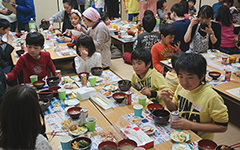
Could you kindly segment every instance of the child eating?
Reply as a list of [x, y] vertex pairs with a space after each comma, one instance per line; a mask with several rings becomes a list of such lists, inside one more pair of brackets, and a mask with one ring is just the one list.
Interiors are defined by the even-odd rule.
[[153, 68], [152, 63], [152, 56], [149, 50], [142, 48], [132, 51], [131, 60], [134, 72], [132, 75], [132, 86], [143, 94], [147, 96], [151, 100], [154, 102], [157, 102], [164, 106], [166, 106], [165, 105], [160, 96], [161, 90], [164, 89], [169, 89], [168, 86], [165, 81], [163, 75]]
[[166, 89], [162, 91], [161, 96], [169, 111], [174, 111], [178, 110], [179, 112], [180, 119], [176, 120], [170, 122], [172, 128], [176, 129], [180, 129], [191, 130], [198, 134], [202, 139], [206, 139], [213, 140], [214, 136], [214, 132], [224, 132], [227, 130], [228, 120], [228, 111], [221, 96], [217, 95], [219, 94], [213, 90], [211, 85], [205, 83], [206, 66], [207, 64], [205, 58], [201, 55], [193, 53], [184, 53], [177, 61], [175, 65], [175, 70], [176, 70], [180, 85], [177, 88], [172, 101], [169, 94]]
[[44, 47], [44, 38], [42, 34], [37, 32], [32, 32], [27, 35], [26, 40], [26, 44], [28, 52], [20, 57], [12, 71], [6, 75], [6, 80], [10, 81], [14, 79], [18, 76], [21, 71], [23, 71], [24, 79], [24, 84], [29, 83], [31, 83], [30, 78], [31, 75], [36, 75], [38, 76], [38, 80], [42, 80], [45, 76], [49, 76], [47, 68], [51, 71], [55, 77], [55, 73], [56, 69], [51, 59], [50, 53], [41, 51]]

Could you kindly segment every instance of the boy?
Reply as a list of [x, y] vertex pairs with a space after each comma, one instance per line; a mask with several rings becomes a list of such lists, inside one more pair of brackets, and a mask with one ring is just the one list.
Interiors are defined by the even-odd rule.
[[145, 48], [151, 51], [152, 46], [156, 43], [160, 41], [160, 33], [156, 32], [153, 31], [154, 28], [156, 24], [156, 20], [154, 16], [150, 15], [145, 15], [147, 16], [144, 16], [142, 21], [143, 25], [143, 27], [146, 32], [145, 32], [141, 34], [139, 36], [137, 32], [135, 35], [136, 40], [134, 42], [133, 46], [133, 50], [135, 50], [137, 48]]
[[166, 23], [161, 23], [159, 28], [161, 35], [161, 41], [157, 43], [154, 45], [153, 46], [151, 50], [153, 63], [153, 67], [159, 72], [162, 73], [162, 67], [159, 62], [162, 60], [165, 60], [171, 58], [171, 55], [179, 51], [181, 51], [179, 48], [180, 42], [179, 42], [173, 46], [169, 44], [173, 43], [173, 40], [175, 36], [176, 32], [176, 30], [173, 25]]
[[215, 18], [218, 10], [220, 6], [224, 5], [223, 4], [223, 0], [218, 0], [218, 2], [213, 4], [212, 6], [214, 13], [213, 17]]
[[165, 81], [163, 75], [158, 72], [153, 68], [152, 63], [152, 57], [151, 53], [147, 49], [141, 48], [133, 51], [131, 56], [131, 60], [134, 72], [132, 75], [132, 86], [143, 94], [147, 96], [151, 100], [155, 102], [159, 102], [161, 105], [165, 106], [165, 105], [160, 96], [161, 90], [164, 89], [169, 89], [168, 86]]
[[180, 119], [176, 120], [170, 122], [172, 128], [177, 129], [182, 129], [191, 130], [198, 134], [202, 139], [206, 139], [213, 140], [214, 136], [214, 132], [224, 132], [227, 130], [228, 120], [228, 111], [221, 96], [217, 95], [219, 94], [213, 90], [211, 85], [205, 83], [206, 66], [207, 64], [205, 58], [201, 55], [193, 53], [185, 53], [178, 59], [175, 65], [175, 70], [176, 70], [180, 85], [177, 88], [172, 101], [169, 96], [166, 90], [162, 90], [161, 97], [169, 110], [174, 111], [178, 110], [179, 112]]
[[165, 80], [169, 87], [171, 91], [171, 93], [175, 93], [175, 91], [179, 83], [176, 72], [174, 68], [175, 68], [175, 64], [178, 59], [184, 52], [178, 52], [174, 54], [174, 56], [173, 54], [171, 58], [172, 70], [167, 72], [165, 78]]
[[128, 13], [128, 21], [138, 21], [138, 17], [140, 9], [139, 6], [139, 2], [136, 0], [124, 0], [125, 12]]
[[21, 71], [23, 71], [24, 79], [24, 84], [29, 83], [31, 83], [30, 78], [31, 75], [36, 75], [38, 76], [38, 80], [42, 80], [45, 76], [49, 76], [48, 74], [47, 67], [55, 77], [55, 73], [56, 69], [51, 59], [50, 54], [49, 52], [45, 52], [41, 51], [44, 47], [44, 39], [43, 35], [37, 32], [32, 32], [27, 35], [26, 40], [26, 44], [28, 51], [29, 52], [25, 54], [20, 57], [16, 65], [11, 72], [6, 75], [6, 79], [10, 81], [16, 78], [20, 72]]
[[233, 5], [234, 1], [232, 0], [225, 0], [223, 1], [224, 5], [228, 6], [231, 14], [232, 14], [232, 21], [233, 23], [237, 23], [238, 21], [238, 9], [234, 6]]
[[186, 52], [185, 51], [189, 50], [189, 43], [191, 42], [185, 43], [184, 38], [184, 36], [186, 32], [191, 21], [188, 19], [184, 19], [184, 7], [181, 3], [178, 3], [174, 4], [171, 8], [171, 14], [170, 16], [171, 18], [174, 22], [171, 24], [175, 27], [176, 31], [176, 34], [174, 40], [175, 41], [179, 41], [181, 42], [180, 47], [181, 51], [182, 51]]
[[196, 11], [197, 12], [194, 6], [196, 4], [196, 0], [188, 0], [189, 10], [189, 14], [192, 13], [195, 15], [196, 15]]

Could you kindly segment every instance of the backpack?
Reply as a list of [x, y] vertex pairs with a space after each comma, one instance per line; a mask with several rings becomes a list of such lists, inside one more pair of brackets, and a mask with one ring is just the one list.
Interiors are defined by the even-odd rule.
[[48, 30], [48, 29], [50, 25], [49, 21], [47, 21], [44, 19], [41, 20], [41, 25], [40, 23], [39, 28], [42, 28], [44, 30]]

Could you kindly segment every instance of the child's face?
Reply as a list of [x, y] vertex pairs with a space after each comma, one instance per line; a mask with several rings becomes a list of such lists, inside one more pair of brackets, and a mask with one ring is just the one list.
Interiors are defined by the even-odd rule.
[[135, 72], [137, 74], [143, 77], [145, 76], [148, 70], [148, 69], [151, 65], [151, 63], [150, 63], [146, 65], [144, 61], [140, 60], [132, 60], [132, 63], [133, 69]]
[[178, 76], [179, 82], [184, 89], [187, 90], [191, 91], [192, 90], [199, 86], [201, 82], [205, 76], [203, 73], [203, 75], [200, 80], [199, 77], [195, 74], [187, 72], [183, 70], [180, 70]]
[[165, 1], [163, 4], [163, 10], [167, 7], [167, 3]]
[[175, 35], [167, 35], [165, 38], [161, 33], [161, 43], [167, 46], [168, 45], [172, 43], [173, 43], [173, 42]]
[[104, 22], [107, 26], [110, 25], [110, 20], [108, 16]]
[[71, 23], [74, 27], [75, 26], [81, 22], [81, 20], [77, 14], [73, 13], [71, 15]]
[[87, 51], [88, 53], [88, 48], [85, 47], [81, 45], [78, 47], [78, 49], [81, 55], [81, 52]]
[[63, 3], [63, 6], [66, 12], [69, 14], [71, 13], [72, 7], [66, 2], [67, 3]]
[[45, 47], [43, 46], [44, 47], [32, 45], [27, 45], [27, 48], [28, 52], [30, 55], [31, 56], [35, 59], [39, 59], [40, 53], [40, 51]]
[[191, 8], [195, 5], [194, 4], [192, 1], [189, 1], [188, 4], [189, 4], [189, 8]]

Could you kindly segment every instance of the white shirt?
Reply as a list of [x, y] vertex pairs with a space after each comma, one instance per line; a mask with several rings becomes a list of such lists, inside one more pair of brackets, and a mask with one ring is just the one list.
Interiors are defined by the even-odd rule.
[[46, 138], [41, 134], [39, 134], [36, 139], [35, 148], [35, 150], [52, 150], [52, 148], [50, 144]]

